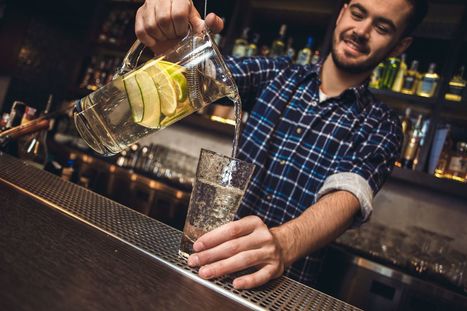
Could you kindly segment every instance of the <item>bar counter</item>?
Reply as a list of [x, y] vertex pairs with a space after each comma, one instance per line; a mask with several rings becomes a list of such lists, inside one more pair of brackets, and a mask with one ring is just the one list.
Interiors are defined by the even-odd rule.
[[130, 309], [139, 310], [214, 310], [358, 310], [356, 308], [283, 276], [255, 290], [235, 290], [231, 285], [232, 277], [228, 276], [210, 281], [199, 278], [195, 269], [189, 268], [177, 254], [181, 232], [175, 229], [92, 192], [28, 165], [8, 155], [0, 153], [0, 310], [126, 310]]

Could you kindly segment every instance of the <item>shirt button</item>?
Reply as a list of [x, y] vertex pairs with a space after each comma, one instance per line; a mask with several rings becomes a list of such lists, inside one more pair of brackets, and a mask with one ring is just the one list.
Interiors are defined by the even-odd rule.
[[302, 133], [302, 129], [301, 128], [297, 128], [296, 131], [297, 134], [301, 134]]
[[287, 163], [285, 162], [287, 161], [284, 160], [280, 161], [281, 166], [282, 165], [285, 165]]
[[271, 195], [267, 195], [266, 199], [267, 197], [267, 200], [271, 201], [269, 200], [272, 200], [272, 196]]

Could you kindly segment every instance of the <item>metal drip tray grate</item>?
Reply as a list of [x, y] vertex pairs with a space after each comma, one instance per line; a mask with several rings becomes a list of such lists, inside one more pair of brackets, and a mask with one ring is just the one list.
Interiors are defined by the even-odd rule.
[[285, 277], [280, 278], [269, 283], [259, 289], [238, 291], [232, 287], [232, 277], [225, 277], [210, 281], [203, 280], [197, 276], [197, 271], [187, 266], [185, 260], [178, 256], [178, 248], [181, 237], [181, 232], [162, 223], [138, 213], [124, 206], [92, 192], [86, 189], [64, 181], [49, 173], [29, 166], [10, 156], [0, 153], [0, 179], [74, 218], [86, 223], [146, 253], [183, 274], [230, 298], [253, 309], [284, 310], [359, 310], [354, 307]]

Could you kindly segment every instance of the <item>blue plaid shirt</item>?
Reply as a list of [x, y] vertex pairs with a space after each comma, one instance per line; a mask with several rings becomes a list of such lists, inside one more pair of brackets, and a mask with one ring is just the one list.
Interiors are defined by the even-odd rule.
[[[396, 114], [372, 95], [365, 84], [345, 91], [339, 96], [319, 102], [320, 65], [294, 66], [287, 57], [275, 59], [259, 57], [236, 59], [226, 56], [226, 62], [236, 81], [245, 108], [251, 108], [250, 116], [242, 133], [238, 157], [257, 166], [243, 200], [237, 216], [257, 215], [270, 227], [277, 226], [299, 216], [325, 193], [339, 189], [349, 190], [356, 195], [362, 207], [357, 223], [365, 221], [371, 212], [371, 198], [380, 188], [390, 173], [398, 154], [402, 137], [400, 122]], [[285, 275], [306, 284], [313, 285], [320, 268], [323, 251], [319, 251], [296, 262], [286, 270]], [[361, 192], [370, 192], [365, 200]]]

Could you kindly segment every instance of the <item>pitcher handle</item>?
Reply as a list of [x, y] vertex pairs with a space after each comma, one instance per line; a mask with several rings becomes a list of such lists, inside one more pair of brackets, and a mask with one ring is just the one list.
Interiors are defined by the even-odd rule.
[[[139, 60], [143, 52], [146, 47], [138, 38], [133, 44], [125, 56], [122, 64], [116, 71], [114, 75], [113, 79], [120, 77], [132, 70], [136, 68], [138, 65]], [[182, 41], [186, 40], [192, 33], [192, 28], [191, 24], [188, 24], [188, 29], [187, 34], [180, 40]]]

